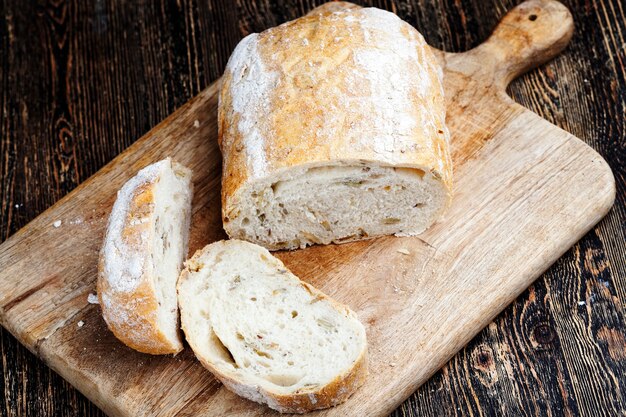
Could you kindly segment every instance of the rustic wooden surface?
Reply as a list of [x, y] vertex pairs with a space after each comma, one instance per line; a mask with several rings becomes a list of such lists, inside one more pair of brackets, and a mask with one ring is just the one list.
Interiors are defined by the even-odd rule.
[[[242, 2], [236, 7], [225, 1], [138, 5], [112, 2], [26, 3], [15, 1], [1, 4], [4, 19], [0, 22], [2, 103], [1, 146], [2, 187], [1, 236], [6, 238], [94, 172], [142, 134], [218, 77], [233, 46], [242, 35], [294, 17], [313, 6], [305, 2]], [[621, 1], [566, 2], [574, 14], [578, 29], [571, 46], [554, 62], [514, 83], [509, 90], [515, 99], [588, 142], [608, 160], [617, 178], [617, 204], [608, 217], [560, 260], [553, 268], [397, 411], [398, 415], [448, 415], [485, 414], [538, 415], [575, 415], [618, 415], [625, 410], [625, 329], [623, 305], [626, 291], [624, 171], [625, 52], [624, 47], [624, 9]], [[8, 415], [101, 415], [98, 410], [2, 331], [3, 381], [2, 411]], [[373, 5], [393, 10], [420, 29], [432, 45], [459, 52], [480, 43], [506, 9], [513, 5], [509, 2], [449, 2], [433, 5], [426, 2], [381, 2]]]

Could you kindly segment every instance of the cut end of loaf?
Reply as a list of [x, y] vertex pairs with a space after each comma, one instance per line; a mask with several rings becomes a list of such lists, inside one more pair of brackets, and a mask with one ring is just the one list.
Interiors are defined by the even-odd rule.
[[450, 202], [450, 189], [437, 175], [426, 168], [410, 167], [392, 167], [364, 161], [346, 161], [345, 163], [293, 168], [282, 172], [268, 180], [249, 181], [225, 207], [223, 219], [224, 227], [230, 237], [249, 241], [262, 245], [270, 250], [303, 248], [315, 244], [341, 243], [384, 235], [394, 235], [410, 236], [424, 232], [442, 213]]
[[191, 171], [168, 158], [142, 169], [120, 189], [112, 210], [100, 257], [98, 283], [98, 295], [105, 322], [118, 339], [130, 347], [141, 352], [153, 354], [178, 353], [183, 348], [179, 330], [179, 322], [176, 295], [176, 282], [186, 256], [190, 223], [192, 194]]
[[301, 248], [315, 244], [341, 243], [382, 235], [416, 235], [428, 228], [442, 213], [450, 201], [452, 173], [441, 70], [425, 40], [415, 29], [392, 13], [374, 8], [359, 8], [347, 3], [332, 2], [315, 9], [306, 16], [245, 38], [235, 49], [226, 67], [220, 92], [218, 134], [223, 155], [222, 198], [224, 228], [230, 237], [251, 241], [272, 250]]
[[182, 326], [188, 342], [201, 362], [230, 389], [239, 395], [282, 412], [300, 413], [333, 406], [342, 403], [363, 383], [367, 373], [367, 346], [364, 328], [353, 312], [297, 278], [264, 248], [247, 242], [231, 240], [208, 245], [187, 262], [179, 280], [178, 293]]

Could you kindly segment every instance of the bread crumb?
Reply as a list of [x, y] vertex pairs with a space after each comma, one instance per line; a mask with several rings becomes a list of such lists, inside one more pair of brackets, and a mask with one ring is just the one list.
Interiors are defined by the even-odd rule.
[[405, 255], [410, 255], [410, 253], [408, 249], [404, 248], [399, 248], [401, 249], [397, 249], [397, 253], [398, 252]]
[[96, 294], [90, 293], [87, 298], [88, 303], [91, 304], [99, 304], [99, 302], [98, 298]]
[[57, 228], [61, 226], [62, 222], [61, 220], [56, 220], [53, 224], [54, 227]]
[[396, 363], [395, 362], [391, 362], [390, 364], [389, 362], [389, 366], [394, 367], [396, 366]]
[[199, 120], [196, 119], [194, 122], [193, 126], [196, 128], [199, 128], [200, 127], [200, 123]]
[[77, 324], [79, 328], [84, 326], [84, 320], [83, 322], [82, 320], [77, 323]]

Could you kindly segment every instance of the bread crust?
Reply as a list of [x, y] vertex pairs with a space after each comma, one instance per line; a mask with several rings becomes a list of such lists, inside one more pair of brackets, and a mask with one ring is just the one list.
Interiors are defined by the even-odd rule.
[[[445, 107], [440, 69], [433, 54], [420, 33], [393, 14], [344, 2], [332, 2], [319, 7], [303, 17], [257, 34], [250, 35], [238, 45], [226, 68], [223, 78], [218, 111], [218, 138], [223, 155], [222, 200], [222, 213], [225, 230], [234, 238], [237, 234], [228, 224], [239, 215], [239, 205], [248, 184], [257, 181], [271, 181], [285, 171], [298, 166], [319, 166], [334, 163], [346, 165], [368, 163], [384, 166], [420, 169], [429, 172], [444, 183], [450, 198], [452, 189], [452, 168], [449, 150], [449, 134], [445, 124]], [[373, 96], [365, 70], [357, 64], [356, 53], [376, 51], [382, 54], [395, 41], [402, 41], [415, 48], [416, 57], [404, 61], [397, 73], [416, 73], [405, 88], [410, 91], [409, 118], [416, 122], [409, 135], [393, 136], [393, 145], [381, 150], [375, 134], [379, 128], [376, 124], [383, 116], [376, 116], [377, 98]], [[241, 84], [253, 80], [257, 83], [248, 90]], [[349, 103], [366, 103], [359, 109]], [[345, 98], [357, 98], [349, 102]]]
[[[365, 344], [357, 359], [350, 369], [337, 376], [331, 381], [319, 388], [290, 394], [284, 394], [256, 385], [247, 384], [238, 379], [235, 375], [225, 372], [213, 364], [209, 359], [196, 354], [196, 356], [203, 366], [207, 369], [230, 390], [243, 397], [254, 401], [266, 404], [271, 408], [282, 413], [304, 413], [336, 406], [346, 401], [359, 387], [363, 385], [368, 375], [368, 359], [367, 344]], [[189, 277], [191, 271], [205, 266], [200, 260], [208, 246], [198, 251], [187, 261], [178, 281], [178, 289]], [[326, 300], [337, 310], [344, 311], [356, 319], [356, 314], [346, 306], [336, 301], [322, 292], [304, 282], [300, 281], [302, 286], [311, 294], [318, 298]], [[266, 262], [277, 268], [287, 269], [279, 259], [269, 255]], [[234, 239], [228, 241], [229, 245], [235, 242], [238, 244], [253, 245], [247, 242]], [[184, 334], [188, 335], [192, 334], [183, 321], [181, 323]], [[188, 343], [196, 353], [193, 339], [187, 337]], [[226, 241], [213, 243], [212, 245], [224, 245]], [[184, 308], [181, 303], [181, 312]]]
[[230, 390], [241, 396], [246, 397], [243, 393], [252, 389], [262, 397], [261, 402], [282, 413], [295, 413], [300, 414], [336, 406], [346, 401], [359, 387], [363, 385], [368, 375], [367, 360], [367, 350], [364, 350], [353, 366], [348, 372], [337, 377], [323, 387], [313, 392], [305, 392], [287, 395], [270, 391], [258, 386], [250, 387], [225, 374], [202, 358], [197, 359], [222, 383]]
[[[151, 270], [146, 267], [146, 261], [142, 260], [138, 277], [132, 277], [136, 284], [120, 290], [113, 280], [126, 273], [124, 265], [107, 265], [107, 251], [115, 245], [137, 253], [150, 254], [152, 238], [151, 221], [143, 221], [154, 214], [154, 188], [159, 176], [153, 172], [128, 190], [130, 199], [119, 197], [112, 210], [98, 265], [97, 291], [103, 317], [108, 327], [119, 340], [129, 347], [143, 353], [156, 355], [165, 354], [175, 354], [184, 349], [179, 335], [178, 341], [171, 341], [159, 327], [157, 290], [152, 283]], [[121, 229], [111, 226], [115, 216], [124, 216]], [[171, 162], [179, 169], [186, 169], [178, 164]], [[169, 159], [158, 163], [171, 163]], [[146, 169], [151, 169], [155, 164]]]

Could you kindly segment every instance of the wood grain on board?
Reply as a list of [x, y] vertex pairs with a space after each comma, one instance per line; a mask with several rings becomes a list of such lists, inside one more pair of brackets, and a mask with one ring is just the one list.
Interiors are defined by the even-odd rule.
[[[457, 199], [447, 219], [420, 239], [380, 239], [374, 242], [312, 249], [280, 255], [295, 272], [330, 293], [354, 306], [368, 324], [372, 340], [390, 343], [371, 365], [381, 384], [399, 376], [388, 393], [376, 392], [379, 412], [386, 412], [412, 392], [416, 384], [440, 365], [521, 291], [529, 282], [582, 235], [608, 208], [611, 188], [597, 188], [597, 183], [609, 184], [600, 160], [577, 140], [510, 102], [503, 93], [507, 80], [529, 64], [537, 64], [551, 46], [567, 38], [568, 32], [545, 33], [555, 37], [552, 44], [530, 45], [511, 35], [510, 28], [518, 23], [536, 33], [545, 14], [532, 21], [528, 9], [516, 19], [513, 15], [498, 37], [477, 52], [446, 56], [447, 82], [457, 170]], [[231, 397], [194, 363], [189, 352], [175, 359], [146, 357], [120, 347], [101, 324], [96, 306], [86, 306], [86, 295], [93, 283], [93, 269], [104, 222], [116, 188], [138, 168], [169, 152], [194, 166], [203, 185], [196, 211], [195, 245], [222, 237], [218, 214], [219, 173], [214, 169], [219, 163], [219, 154], [207, 137], [214, 137], [214, 90], [207, 90], [171, 122], [161, 125], [116, 162], [118, 166], [81, 185], [66, 208], [62, 203], [6, 242], [1, 257], [10, 252], [12, 244], [26, 245], [34, 255], [30, 259], [2, 258], [2, 265], [10, 261], [11, 288], [0, 285], [3, 322], [29, 346], [69, 379], [80, 381], [84, 392], [113, 414], [123, 413], [118, 407], [134, 407], [130, 416], [146, 410], [175, 409], [187, 403], [181, 415], [194, 415], [209, 404], [215, 412], [232, 407], [255, 412], [265, 409]], [[78, 161], [72, 150], [72, 127], [56, 121], [64, 154], [58, 165], [59, 180], [71, 184]], [[484, 348], [471, 357], [479, 370], [484, 368], [488, 379], [499, 375], [493, 361], [507, 352]], [[620, 316], [597, 331], [619, 361]], [[551, 345], [555, 339], [550, 322], [533, 328], [531, 346]], [[595, 252], [585, 252], [580, 265], [607, 278], [607, 262], [597, 261]], [[502, 50], [516, 50], [523, 54], [533, 51], [517, 65], [503, 67]], [[447, 335], [446, 322], [463, 330], [445, 343], [437, 339]], [[381, 362], [381, 356], [389, 353], [388, 347], [404, 353], [398, 361]], [[540, 254], [529, 260], [529, 253], [509, 246], [522, 241]], [[438, 327], [415, 335], [416, 319]], [[43, 280], [35, 285], [27, 279], [30, 270], [35, 270]], [[121, 404], [102, 404], [97, 398], [120, 397]], [[403, 339], [425, 341], [425, 345], [400, 346]], [[451, 294], [463, 288], [461, 310]], [[418, 369], [406, 369], [404, 361], [427, 363]], [[170, 389], [184, 391], [184, 396], [161, 396]], [[412, 252], [410, 259], [396, 250], [398, 244]], [[512, 393], [511, 403], [533, 393]], [[618, 411], [619, 398], [603, 402]], [[541, 217], [528, 215], [540, 206], [545, 209]], [[450, 278], [442, 285], [431, 285], [443, 275]], [[60, 108], [59, 121], [73, 112]], [[94, 377], [103, 378], [108, 383], [90, 384]], [[146, 404], [145, 398], [159, 398], [153, 406]], [[59, 218], [64, 222], [58, 229], [50, 225]], [[355, 275], [368, 279], [353, 286]], [[581, 397], [583, 388], [567, 386]], [[201, 121], [201, 129], [192, 130], [195, 119]], [[28, 110], [22, 109], [21, 120], [28, 120]], [[415, 314], [405, 312], [409, 300]], [[69, 86], [55, 86], [62, 95]], [[472, 321], [472, 314], [490, 312]], [[609, 377], [604, 387], [615, 390]], [[146, 379], [162, 383], [138, 384]], [[560, 197], [573, 197], [569, 205]], [[87, 323], [78, 332], [77, 322]], [[602, 384], [605, 375], [594, 378]], [[350, 258], [344, 266], [338, 261]], [[502, 49], [497, 41], [506, 40]]]

